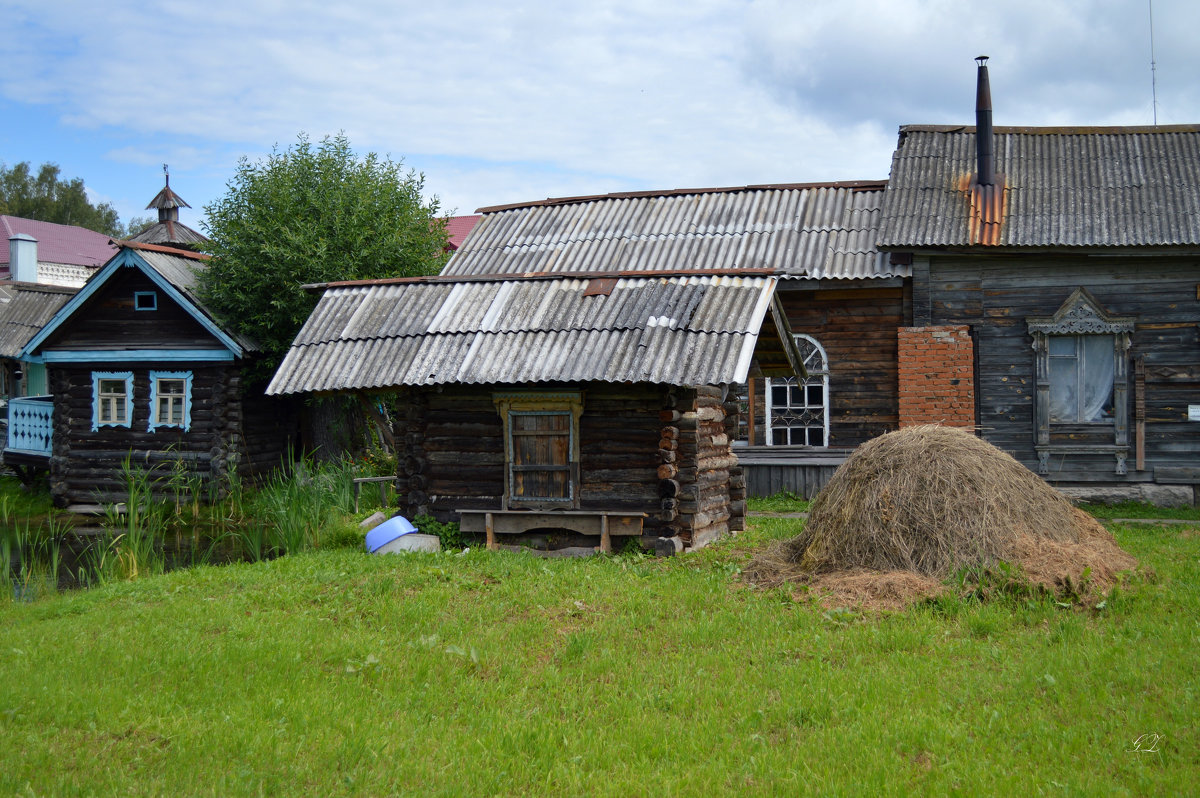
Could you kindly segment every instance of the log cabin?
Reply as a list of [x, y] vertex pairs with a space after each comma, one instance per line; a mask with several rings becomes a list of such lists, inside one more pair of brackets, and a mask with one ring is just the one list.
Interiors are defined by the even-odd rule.
[[933, 422], [968, 426], [1070, 495], [1097, 500], [1135, 499], [1163, 503], [1194, 503], [1200, 468], [1200, 126], [1112, 127], [994, 127], [986, 58], [979, 59], [975, 126], [902, 126], [883, 205], [880, 247], [912, 263], [912, 324], [899, 333], [900, 425]]
[[729, 388], [752, 374], [803, 377], [803, 365], [776, 295], [778, 279], [765, 270], [684, 270], [458, 275], [320, 285], [322, 296], [266, 390], [271, 395], [398, 392], [403, 415], [397, 422], [399, 509], [410, 517], [428, 514], [485, 538], [490, 548], [503, 539], [540, 549], [613, 548], [615, 539], [634, 538], [650, 549], [673, 551], [698, 547], [744, 523], [745, 482], [732, 447], [738, 405]]
[[898, 426], [897, 329], [911, 324], [910, 267], [904, 253], [892, 255], [876, 248], [885, 182], [847, 181], [638, 192], [558, 199], [482, 208], [476, 228], [442, 273], [460, 276], [626, 270], [658, 272], [694, 268], [719, 270], [768, 269], [779, 278], [776, 293], [808, 372], [804, 379], [756, 376], [731, 387], [740, 408], [734, 445], [750, 496], [764, 496], [787, 490], [810, 499], [856, 445]]
[[139, 465], [169, 469], [180, 463], [205, 482], [220, 486], [232, 475], [247, 477], [279, 466], [294, 437], [296, 410], [291, 402], [267, 397], [243, 383], [242, 369], [258, 350], [253, 343], [226, 329], [207, 311], [194, 292], [196, 277], [208, 258], [185, 247], [120, 241], [118, 252], [31, 337], [19, 357], [47, 366], [50, 394], [42, 423], [49, 427], [37, 451], [6, 452], [6, 462], [16, 453], [24, 466], [48, 469], [52, 496], [57, 506], [77, 508], [126, 500], [121, 468], [126, 457]]

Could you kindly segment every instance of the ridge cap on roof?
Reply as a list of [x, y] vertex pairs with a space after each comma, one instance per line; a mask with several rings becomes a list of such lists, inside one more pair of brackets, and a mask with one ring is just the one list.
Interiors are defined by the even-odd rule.
[[[1200, 124], [1177, 124], [1173, 125], [1119, 126], [996, 126], [992, 129], [995, 134], [1038, 135], [1105, 135], [1175, 133], [1193, 133], [1200, 132]], [[975, 134], [976, 130], [975, 125], [909, 124], [900, 126], [899, 131], [901, 135], [914, 132]]]
[[321, 290], [329, 288], [338, 288], [406, 284], [449, 284], [471, 282], [501, 282], [575, 280], [642, 278], [647, 279], [681, 277], [725, 276], [732, 277], [769, 277], [779, 275], [779, 271], [772, 268], [746, 268], [656, 270], [576, 272], [559, 272], [553, 271], [467, 275], [431, 275], [330, 282], [301, 285], [304, 290]]
[[831, 189], [846, 189], [854, 191], [869, 191], [886, 189], [887, 180], [850, 180], [822, 182], [765, 184], [739, 186], [636, 191], [591, 195], [583, 195], [488, 206], [476, 209], [476, 214], [484, 214], [524, 208], [579, 204], [614, 199], [631, 199], [651, 197], [683, 196], [701, 194], [728, 193], [775, 190]]
[[121, 248], [150, 251], [177, 256], [188, 259], [206, 261], [211, 259], [212, 255], [162, 245], [126, 240], [115, 240], [111, 243]]

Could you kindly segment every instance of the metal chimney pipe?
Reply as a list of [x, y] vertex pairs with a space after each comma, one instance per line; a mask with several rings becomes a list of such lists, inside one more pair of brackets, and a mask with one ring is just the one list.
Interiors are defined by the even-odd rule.
[[995, 168], [991, 94], [987, 66], [988, 56], [980, 56], [975, 59], [978, 63], [977, 82], [976, 115], [977, 183], [981, 185], [993, 185], [995, 181]]
[[12, 236], [9, 240], [10, 253], [9, 268], [10, 274], [9, 279], [13, 281], [36, 283], [38, 279], [37, 261], [37, 240], [31, 235], [22, 233]]

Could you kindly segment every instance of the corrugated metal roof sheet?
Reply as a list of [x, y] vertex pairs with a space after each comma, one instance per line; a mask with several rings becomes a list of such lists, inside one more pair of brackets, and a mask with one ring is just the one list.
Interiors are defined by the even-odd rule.
[[718, 276], [620, 278], [609, 295], [585, 295], [589, 279], [518, 280], [390, 283], [327, 288], [267, 388], [270, 394], [366, 389], [449, 383], [527, 383], [553, 380], [703, 384], [744, 381], [776, 281], [773, 277]]
[[0, 287], [0, 357], [16, 358], [29, 341], [75, 293], [75, 289], [29, 283], [2, 283]]
[[883, 182], [838, 183], [646, 192], [566, 199], [482, 209], [482, 218], [443, 270], [442, 275], [524, 274], [767, 268], [792, 277], [848, 279], [910, 275], [909, 266], [891, 265], [875, 246], [880, 218]]
[[[998, 198], [1005, 213], [998, 230], [989, 230], [982, 240], [1000, 246], [1102, 246], [1106, 247], [1200, 245], [1200, 125], [1149, 128], [994, 128], [996, 169], [1004, 179], [1004, 197]], [[972, 234], [971, 178], [976, 169], [975, 131], [972, 127], [902, 126], [901, 141], [893, 157], [892, 172], [885, 194], [880, 240], [882, 247], [968, 246], [981, 238]]]
[[0, 214], [0, 235], [4, 238], [0, 245], [0, 265], [7, 265], [10, 257], [8, 239], [18, 234], [32, 235], [38, 242], [38, 262], [51, 263], [91, 267], [99, 267], [117, 252], [109, 236], [76, 226], [59, 224]]

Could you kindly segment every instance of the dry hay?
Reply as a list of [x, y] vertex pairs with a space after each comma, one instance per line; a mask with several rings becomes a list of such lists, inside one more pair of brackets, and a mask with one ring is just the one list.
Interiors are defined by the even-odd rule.
[[[758, 555], [747, 570], [748, 579], [763, 586], [800, 581], [832, 594], [852, 598], [855, 583], [860, 603], [875, 604], [880, 591], [909, 596], [901, 604], [928, 593], [930, 586], [966, 569], [989, 568], [1002, 561], [1020, 566], [1028, 580], [1054, 591], [1108, 591], [1119, 572], [1133, 568], [1137, 562], [1118, 547], [1108, 531], [1009, 455], [962, 429], [932, 425], [907, 428], [872, 439], [855, 450], [816, 498], [802, 533]], [[887, 580], [887, 589], [862, 576], [867, 571]], [[896, 572], [921, 577], [923, 584], [896, 578]]]

